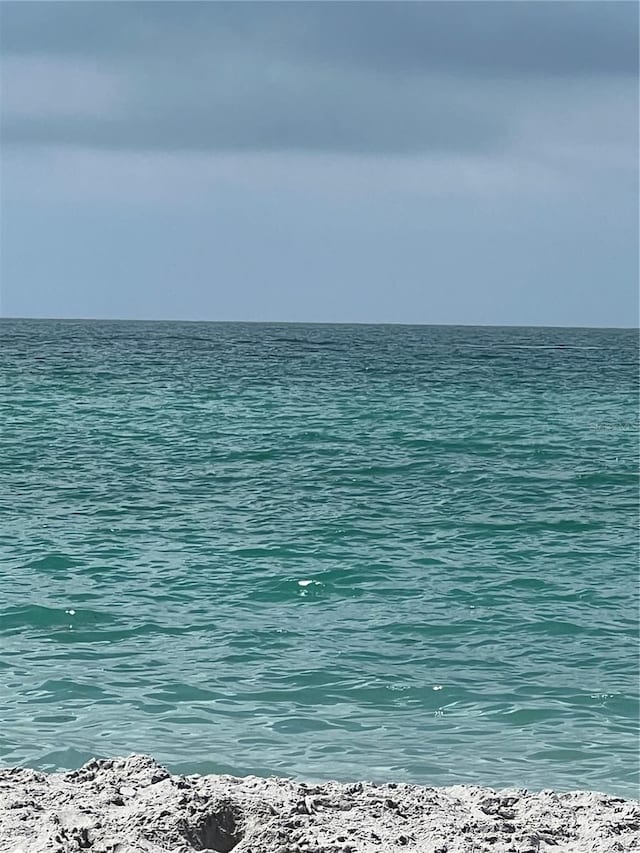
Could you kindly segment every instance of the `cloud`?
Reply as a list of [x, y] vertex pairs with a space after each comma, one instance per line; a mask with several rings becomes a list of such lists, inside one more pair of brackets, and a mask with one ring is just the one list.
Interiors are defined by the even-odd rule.
[[11, 122], [42, 120], [44, 125], [57, 119], [70, 121], [90, 119], [96, 121], [106, 114], [113, 114], [121, 100], [117, 77], [107, 72], [102, 72], [89, 62], [46, 56], [34, 58], [22, 56], [10, 56], [2, 62], [2, 72], [5, 83], [2, 89], [2, 109]]
[[94, 69], [88, 78], [81, 65], [68, 66], [54, 77], [80, 81], [84, 102], [74, 114], [68, 107], [74, 101], [73, 88], [63, 87], [58, 96], [51, 97], [52, 80], [42, 70], [42, 60], [7, 65], [6, 102], [3, 130], [5, 144], [70, 144], [100, 148], [176, 151], [299, 150], [350, 152], [412, 152], [428, 150], [484, 150], [502, 144], [509, 128], [501, 115], [487, 108], [486, 99], [475, 88], [444, 77], [398, 83], [376, 75], [309, 67], [302, 69], [275, 59], [262, 65], [255, 57], [235, 55], [187, 62], [178, 69], [155, 67], [152, 74], [128, 75], [111, 103], [105, 103], [104, 86], [99, 86], [91, 106], [91, 82], [109, 81], [109, 68]]
[[395, 2], [364, 3], [289, 2], [155, 3], [139, 2], [116, 3], [36, 2], [9, 2], [2, 4], [3, 50], [13, 53], [50, 53], [81, 56], [129, 58], [157, 51], [170, 60], [196, 49], [216, 52], [228, 45], [307, 60], [316, 56], [324, 62], [395, 71], [454, 71], [467, 73], [552, 74], [636, 73], [638, 66], [637, 35], [638, 5], [624, 0], [609, 2], [481, 2], [429, 3]]
[[554, 90], [566, 90], [569, 107], [574, 87], [598, 83], [626, 93], [617, 109], [633, 115], [637, 62], [637, 6], [629, 3], [185, 3], [6, 3], [2, 4], [3, 102], [2, 138], [6, 145], [69, 145], [118, 151], [197, 152], [331, 152], [366, 155], [469, 154], [487, 156], [514, 148], [531, 103], [559, 100]]
[[349, 205], [355, 203], [388, 204], [391, 197], [399, 204], [412, 200], [487, 200], [495, 204], [520, 198], [552, 199], [576, 189], [575, 178], [560, 173], [553, 165], [477, 155], [402, 156], [353, 158], [345, 155], [323, 155], [271, 153], [195, 153], [186, 158], [183, 154], [162, 152], [142, 153], [51, 147], [44, 152], [31, 149], [11, 151], [5, 155], [4, 198], [41, 203], [75, 204], [96, 202], [116, 206], [126, 199], [128, 204], [147, 208], [158, 205], [176, 210], [199, 210], [210, 208], [223, 193], [237, 192], [245, 196], [298, 199], [299, 203], [323, 203]]

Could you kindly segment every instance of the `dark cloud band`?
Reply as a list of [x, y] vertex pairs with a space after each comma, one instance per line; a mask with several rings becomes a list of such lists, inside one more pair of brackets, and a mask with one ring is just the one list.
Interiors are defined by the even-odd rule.
[[392, 72], [433, 70], [478, 73], [526, 73], [563, 74], [636, 73], [638, 69], [638, 4], [624, 0], [601, 0], [597, 2], [539, 2], [532, 0], [521, 2], [376, 2], [274, 2], [112, 2], [22, 2], [7, 0], [2, 5], [2, 49], [6, 52], [125, 57], [156, 50], [165, 51], [168, 62], [193, 48], [215, 50], [231, 42], [299, 60], [315, 56], [324, 60]]
[[[377, 153], [413, 153], [421, 151], [489, 151], [505, 145], [510, 135], [510, 121], [520, 101], [540, 83], [539, 98], [552, 79], [619, 78], [638, 74], [637, 4], [624, 2], [305, 3], [109, 2], [86, 3], [10, 2], [2, 3], [1, 47], [6, 59], [2, 85], [8, 95], [21, 81], [11, 61], [65, 64], [81, 76], [87, 63], [114, 79], [119, 94], [108, 107], [74, 115], [67, 109], [56, 116], [55, 99], [64, 100], [65, 92], [54, 92], [52, 110], [29, 113], [29, 87], [20, 88], [26, 108], [3, 114], [2, 130], [5, 144], [70, 144], [115, 149], [194, 150], [311, 150]], [[43, 93], [35, 91], [34, 102], [42, 103]]]

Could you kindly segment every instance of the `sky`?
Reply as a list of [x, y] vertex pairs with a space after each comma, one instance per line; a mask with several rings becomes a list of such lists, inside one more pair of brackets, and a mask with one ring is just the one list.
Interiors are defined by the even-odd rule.
[[2, 316], [209, 320], [583, 326], [638, 326], [638, 5], [634, 2], [525, 2], [258, 2], [49, 2], [5, 0], [0, 4], [1, 94], [0, 240], [0, 311]]

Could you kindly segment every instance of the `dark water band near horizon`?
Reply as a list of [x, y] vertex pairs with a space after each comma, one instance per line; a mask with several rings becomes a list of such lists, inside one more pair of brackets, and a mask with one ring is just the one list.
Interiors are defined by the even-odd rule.
[[633, 797], [638, 791], [638, 339], [636, 330], [1, 320], [0, 325], [1, 424], [0, 485], [0, 763], [46, 769], [75, 767], [91, 757], [147, 752], [174, 771], [405, 781], [438, 785], [466, 782], [496, 786], [596, 790]]

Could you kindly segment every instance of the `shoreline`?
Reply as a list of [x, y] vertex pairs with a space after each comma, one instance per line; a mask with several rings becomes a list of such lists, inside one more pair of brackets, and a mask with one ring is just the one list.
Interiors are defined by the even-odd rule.
[[593, 792], [531, 792], [521, 789], [496, 791], [485, 787], [465, 785], [438, 788], [399, 783], [376, 784], [367, 782], [314, 784], [279, 778], [173, 775], [148, 756], [134, 755], [124, 758], [92, 761], [77, 770], [47, 774], [21, 768], [0, 769], [0, 853], [158, 853], [189, 853], [194, 850], [245, 853], [439, 853], [539, 853], [552, 850], [579, 853], [619, 853], [640, 850], [640, 802]]

